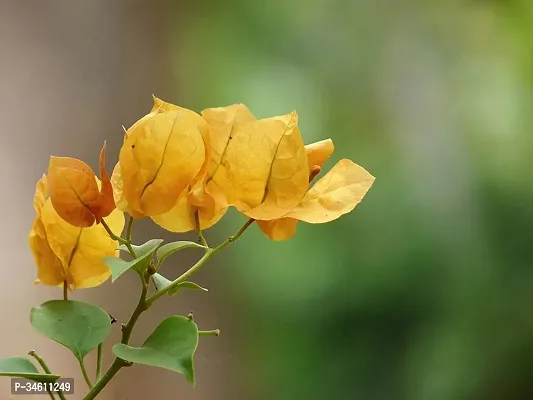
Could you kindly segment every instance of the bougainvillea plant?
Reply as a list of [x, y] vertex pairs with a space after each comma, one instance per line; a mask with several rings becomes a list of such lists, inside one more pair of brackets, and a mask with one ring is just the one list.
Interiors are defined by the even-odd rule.
[[[63, 288], [62, 299], [51, 300], [31, 310], [30, 322], [37, 331], [70, 349], [78, 360], [87, 385], [86, 400], [94, 399], [122, 367], [139, 364], [170, 369], [183, 375], [194, 386], [195, 380], [193, 357], [201, 335], [218, 335], [218, 330], [200, 330], [192, 316], [170, 316], [162, 321], [141, 345], [130, 346], [130, 337], [139, 317], [164, 295], [174, 296], [183, 289], [206, 290], [189, 279], [217, 253], [239, 238], [253, 223], [272, 241], [287, 240], [294, 235], [299, 221], [316, 224], [332, 221], [354, 209], [374, 183], [374, 177], [350, 160], [342, 159], [320, 179], [315, 179], [335, 149], [331, 138], [305, 146], [298, 128], [297, 112], [257, 120], [247, 107], [241, 104], [203, 110], [201, 114], [154, 98], [154, 105], [151, 111], [126, 130], [118, 161], [110, 177], [105, 169], [105, 142], [100, 154], [99, 179], [87, 164], [80, 160], [66, 157], [51, 157], [47, 174], [38, 181], [34, 198], [35, 218], [28, 238], [37, 268], [37, 283]], [[111, 279], [112, 283], [126, 272], [138, 274], [142, 293], [128, 321], [122, 325], [122, 340], [113, 346], [114, 360], [106, 372], [102, 371], [102, 344], [111, 330], [110, 315], [99, 307], [85, 302], [69, 300], [68, 295], [75, 290], [94, 287]], [[60, 375], [53, 374], [39, 355], [32, 351], [28, 354], [41, 366], [41, 373], [29, 358], [17, 357], [0, 360], [0, 375], [25, 378], [35, 382], [54, 382]], [[164, 230], [178, 233], [195, 231], [199, 241], [178, 241], [167, 243], [157, 238], [140, 245], [132, 243], [131, 236], [134, 220], [149, 217]], [[202, 232], [219, 222], [230, 206], [235, 208], [247, 219], [241, 229], [216, 246], [207, 244]], [[200, 248], [203, 256], [178, 278], [169, 281], [162, 273], [162, 265], [173, 254], [189, 248]], [[85, 369], [84, 358], [96, 349], [97, 367], [94, 376]], [[48, 391], [51, 398], [65, 398], [65, 394], [60, 389]]]

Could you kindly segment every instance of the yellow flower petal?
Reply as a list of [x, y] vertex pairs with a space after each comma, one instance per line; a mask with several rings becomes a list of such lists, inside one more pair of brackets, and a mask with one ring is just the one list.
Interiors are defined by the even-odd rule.
[[[102, 225], [94, 225], [84, 228], [76, 227], [63, 220], [55, 210], [50, 200], [43, 205], [42, 216], [42, 221], [50, 247], [60, 261], [64, 269], [70, 274], [72, 285], [76, 288], [86, 288], [96, 286], [108, 279], [111, 273], [108, 267], [101, 261], [104, 256], [117, 256], [118, 243], [110, 238]], [[124, 216], [120, 211], [114, 210], [105, 220], [115, 234], [120, 235], [124, 227]]]
[[308, 187], [308, 169], [306, 153], [297, 125], [298, 115], [294, 112], [284, 116], [259, 120], [250, 123], [239, 129], [233, 134], [217, 170], [211, 180], [226, 194], [229, 203], [249, 217], [264, 220], [274, 219], [282, 216], [300, 203]]
[[119, 159], [123, 183], [123, 194], [130, 207], [140, 214], [147, 216], [159, 215], [170, 210], [200, 171], [204, 164], [206, 155], [203, 137], [209, 134], [209, 128], [207, 124], [198, 114], [186, 109], [159, 113], [153, 113], [142, 119], [131, 127], [121, 150]]
[[57, 286], [63, 283], [65, 279], [65, 273], [60, 261], [50, 247], [46, 237], [45, 229], [39, 217], [35, 217], [28, 239], [30, 247], [36, 263], [38, 280], [45, 285]]
[[187, 110], [179, 106], [166, 102], [161, 99], [156, 97], [157, 96], [152, 95], [154, 103], [151, 113], [161, 113], [174, 111], [185, 110]]
[[36, 185], [36, 190], [34, 198], [34, 207], [37, 215], [32, 225], [28, 239], [31, 250], [37, 266], [38, 281], [48, 285], [56, 286], [63, 283], [65, 279], [64, 271], [60, 261], [50, 247], [48, 243], [44, 226], [41, 220], [42, 209], [47, 197], [47, 182], [46, 175], [43, 175]]
[[281, 241], [289, 239], [294, 236], [299, 221], [297, 219], [289, 218], [281, 218], [276, 220], [266, 221], [256, 221], [259, 227], [271, 240], [276, 241]]
[[205, 191], [203, 187], [203, 182], [199, 182], [196, 187], [187, 194], [182, 196], [171, 210], [166, 213], [151, 217], [153, 221], [166, 230], [179, 233], [191, 231], [196, 229], [196, 222], [193, 214], [198, 210], [200, 226], [202, 230], [209, 228], [219, 221], [225, 213], [227, 209], [224, 201], [217, 202], [215, 198]]
[[208, 171], [208, 176], [213, 177], [219, 168], [227, 150], [232, 137], [236, 131], [256, 120], [248, 108], [242, 104], [235, 104], [227, 107], [212, 108], [203, 110], [201, 114], [208, 123], [211, 129], [211, 162]]
[[[205, 157], [204, 164], [199, 172], [195, 178], [195, 181], [204, 180], [208, 168], [210, 164], [211, 150], [210, 152], [211, 142], [211, 137], [209, 129], [201, 129], [200, 131], [202, 138], [204, 142], [205, 152]], [[154, 104], [151, 113], [162, 113], [176, 111], [180, 111], [193, 114], [196, 118], [198, 115], [190, 110], [184, 108], [164, 101], [154, 96], [153, 95]]]
[[[153, 217], [154, 221], [165, 229], [174, 232], [184, 232], [196, 229], [194, 217], [194, 213], [198, 210], [200, 229], [207, 229], [220, 220], [227, 210], [228, 206], [225, 194], [215, 183], [212, 178], [219, 168], [220, 164], [232, 135], [235, 130], [256, 119], [243, 104], [236, 104], [227, 107], [213, 108], [202, 111], [202, 115], [210, 127], [210, 137], [203, 137], [207, 152], [206, 161], [191, 187], [187, 196], [182, 196], [178, 202], [169, 212]], [[172, 109], [176, 107], [155, 98], [155, 102], [153, 111]]]
[[300, 205], [284, 216], [311, 223], [324, 223], [337, 219], [342, 215], [352, 211], [363, 198], [374, 182], [375, 178], [371, 175], [363, 168], [349, 160], [343, 159], [338, 162], [335, 166], [308, 191]]
[[34, 197], [34, 203], [33, 201], [35, 212], [36, 210], [37, 215], [41, 215], [42, 208], [48, 196], [48, 189], [47, 178], [44, 173], [41, 178], [36, 185], [36, 191]]
[[115, 167], [112, 174], [111, 178], [111, 182], [113, 190], [113, 196], [116, 208], [123, 212], [130, 214], [133, 218], [140, 218], [144, 216], [138, 213], [130, 207], [125, 198], [124, 199], [123, 184], [122, 171], [119, 161]]
[[334, 148], [333, 141], [330, 139], [320, 141], [305, 146], [308, 161], [308, 165], [310, 169], [315, 166], [322, 167], [325, 162], [329, 159], [333, 152]]
[[[181, 197], [169, 212], [151, 218], [164, 229], [174, 232], [185, 232], [196, 229], [194, 215], [197, 210], [201, 229], [207, 229], [220, 220], [225, 213], [228, 207], [225, 195], [212, 179], [213, 175], [217, 172], [233, 133], [239, 128], [256, 119], [243, 104], [236, 104], [227, 107], [213, 108], [202, 111], [202, 116], [209, 125], [210, 131], [210, 136], [203, 139], [207, 150], [206, 163], [195, 179], [195, 183], [190, 186], [188, 194]], [[173, 110], [175, 106], [155, 98], [153, 112]]]
[[198, 210], [199, 215], [200, 229], [208, 229], [220, 220], [226, 212], [228, 208], [227, 202], [224, 193], [216, 186], [209, 187], [202, 182], [198, 184], [192, 189], [188, 195], [188, 201], [192, 210]]
[[165, 213], [152, 217], [152, 220], [157, 224], [166, 230], [173, 232], [187, 232], [195, 229], [194, 212], [191, 208], [187, 200], [187, 196], [185, 193], [176, 203], [173, 208]]

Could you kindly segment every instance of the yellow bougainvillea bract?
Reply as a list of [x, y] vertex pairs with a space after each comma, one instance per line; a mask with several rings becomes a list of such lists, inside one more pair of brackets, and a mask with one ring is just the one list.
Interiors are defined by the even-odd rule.
[[98, 285], [109, 277], [109, 270], [101, 260], [104, 256], [115, 255], [117, 244], [100, 223], [103, 219], [116, 235], [124, 228], [124, 212], [135, 218], [149, 217], [167, 231], [180, 232], [209, 228], [220, 220], [229, 207], [234, 207], [245, 216], [256, 221], [260, 229], [272, 240], [286, 240], [293, 236], [299, 221], [315, 224], [329, 222], [353, 210], [373, 184], [375, 178], [363, 168], [347, 159], [339, 160], [331, 170], [313, 184], [313, 180], [333, 153], [334, 147], [331, 139], [305, 145], [298, 127], [298, 116], [296, 112], [274, 117], [257, 119], [244, 104], [205, 109], [200, 114], [155, 98], [150, 112], [127, 129], [116, 165], [110, 179], [105, 170], [105, 144], [100, 155], [100, 169], [101, 181], [96, 178], [91, 168], [80, 160], [64, 157], [51, 157], [48, 173], [38, 183], [34, 203], [37, 215], [32, 227], [29, 240], [38, 268], [38, 281], [50, 285], [61, 285], [65, 280], [69, 285], [79, 288]]
[[122, 180], [122, 192], [117, 196], [124, 199], [124, 204], [138, 216], [153, 216], [162, 214], [170, 210], [202, 171], [202, 168], [206, 162], [206, 141], [208, 141], [209, 127], [202, 117], [192, 111], [176, 106], [154, 110], [134, 124], [127, 132], [119, 157], [120, 168], [115, 168], [115, 173], [121, 174], [121, 178], [115, 177], [114, 181]]
[[212, 177], [213, 182], [226, 196], [229, 205], [233, 206], [250, 218], [259, 220], [277, 218], [282, 216], [299, 204], [305, 194], [308, 184], [308, 172], [305, 148], [297, 125], [298, 121], [298, 115], [294, 112], [283, 116], [256, 120], [235, 129], [221, 159], [219, 167]]
[[[47, 176], [43, 175], [37, 185], [34, 200], [34, 207], [37, 214], [29, 236], [29, 243], [38, 268], [38, 282], [48, 285], [59, 286], [66, 282], [72, 288], [84, 288], [96, 286], [107, 280], [111, 273], [109, 269], [102, 261], [103, 256], [116, 256], [118, 243], [110, 238], [103, 226], [95, 224], [89, 227], [78, 227], [68, 223], [56, 211], [48, 194], [48, 187]], [[118, 210], [114, 210], [105, 219], [110, 228], [115, 232], [120, 233], [124, 227], [124, 215]]]

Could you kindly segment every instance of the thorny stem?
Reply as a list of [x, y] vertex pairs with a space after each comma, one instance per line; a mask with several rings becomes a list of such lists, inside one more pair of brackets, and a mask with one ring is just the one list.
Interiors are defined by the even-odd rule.
[[82, 372], [83, 377], [89, 388], [90, 389], [92, 389], [93, 385], [91, 382], [86, 369], [85, 364], [83, 360], [80, 360], [79, 362], [80, 368]]
[[[136, 307], [127, 323], [122, 328], [122, 335], [121, 344], [128, 344], [134, 327], [141, 314], [149, 308], [156, 300], [200, 269], [211, 257], [232, 242], [238, 239], [244, 232], [255, 220], [250, 218], [240, 229], [235, 235], [229, 237], [215, 248], [207, 250], [203, 257], [191, 268], [175, 280], [168, 286], [154, 293], [151, 297], [147, 298], [149, 283], [152, 276], [147, 272], [142, 278], [142, 289], [140, 298]], [[122, 367], [131, 365], [132, 364], [117, 357], [106, 372], [95, 384], [83, 400], [93, 400], [103, 389]], [[112, 239], [117, 240], [127, 246], [132, 257], [136, 258], [133, 250], [127, 240], [116, 237], [102, 218], [102, 224]], [[204, 331], [214, 335], [214, 331]]]
[[[39, 363], [43, 370], [46, 374], [52, 374], [51, 370], [49, 368], [43, 358], [38, 355], [34, 350], [31, 350], [27, 353], [32, 357]], [[61, 390], [58, 390], [57, 394], [61, 400], [66, 400], [65, 396]], [[51, 399], [55, 399], [54, 395], [49, 390], [49, 392]]]
[[240, 229], [235, 235], [229, 237], [215, 248], [207, 250], [200, 260], [189, 269], [177, 278], [170, 284], [164, 288], [155, 292], [152, 296], [148, 298], [147, 303], [148, 308], [160, 297], [166, 294], [168, 291], [173, 289], [192, 275], [202, 268], [209, 259], [232, 242], [238, 239], [244, 232], [255, 220], [250, 218]]

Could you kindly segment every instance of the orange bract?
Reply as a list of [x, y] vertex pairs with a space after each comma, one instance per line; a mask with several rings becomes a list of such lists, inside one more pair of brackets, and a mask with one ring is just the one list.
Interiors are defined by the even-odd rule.
[[92, 169], [84, 162], [75, 158], [63, 157], [51, 157], [47, 176], [50, 198], [54, 208], [60, 217], [74, 226], [87, 227], [100, 222], [102, 218], [108, 216], [115, 208], [111, 183], [105, 169], [105, 142], [100, 155], [100, 169], [102, 180], [100, 189]]

